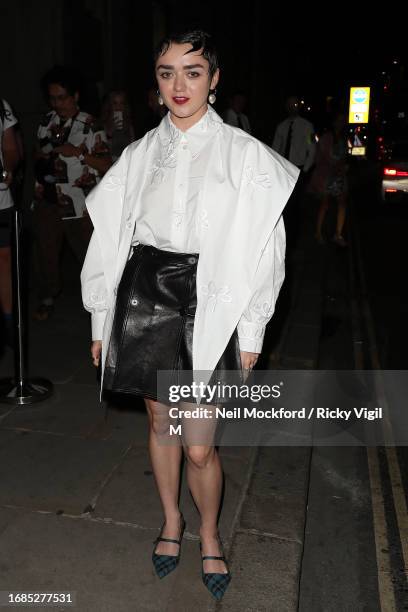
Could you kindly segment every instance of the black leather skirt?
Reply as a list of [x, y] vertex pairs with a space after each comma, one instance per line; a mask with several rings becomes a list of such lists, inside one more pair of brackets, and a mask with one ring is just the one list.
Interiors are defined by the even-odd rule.
[[[164, 251], [148, 245], [137, 245], [126, 265], [117, 291], [115, 312], [111, 336], [106, 359], [103, 386], [105, 390], [131, 394], [161, 401], [167, 401], [157, 390], [157, 371], [162, 370], [174, 372], [172, 384], [180, 384], [179, 372], [192, 371], [192, 340], [197, 299], [196, 292], [196, 276], [198, 255]], [[241, 370], [241, 363], [237, 331], [235, 330], [214, 372]]]

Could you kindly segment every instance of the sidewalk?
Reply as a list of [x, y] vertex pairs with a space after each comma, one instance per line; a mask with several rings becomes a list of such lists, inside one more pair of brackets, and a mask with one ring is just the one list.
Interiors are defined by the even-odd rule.
[[[46, 402], [18, 408], [0, 404], [0, 545], [2, 551], [0, 591], [55, 592], [69, 591], [76, 594], [75, 610], [79, 612], [178, 611], [295, 611], [297, 605], [308, 483], [310, 448], [282, 448], [220, 447], [226, 481], [220, 528], [234, 578], [221, 605], [216, 604], [201, 582], [201, 568], [198, 544], [198, 517], [184, 480], [180, 501], [187, 523], [179, 569], [163, 580], [156, 579], [150, 559], [153, 543], [163, 522], [147, 450], [147, 422], [142, 403], [105, 406], [99, 403], [95, 372], [89, 356], [89, 320], [81, 305], [75, 264], [68, 257], [66, 290], [59, 300], [54, 317], [45, 323], [31, 323], [30, 375], [50, 378], [55, 384], [55, 395]], [[278, 347], [270, 356], [269, 367], [301, 368], [312, 367], [316, 361], [320, 328], [322, 258], [307, 235], [300, 240], [299, 247], [292, 257], [290, 309]], [[12, 374], [12, 355], [9, 351], [0, 362], [0, 376]], [[68, 609], [59, 605], [45, 609]]]

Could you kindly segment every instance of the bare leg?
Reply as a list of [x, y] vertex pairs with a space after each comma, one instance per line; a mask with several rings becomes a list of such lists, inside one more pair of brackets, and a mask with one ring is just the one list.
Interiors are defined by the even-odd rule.
[[[207, 444], [185, 445], [184, 449], [187, 459], [187, 480], [189, 488], [201, 516], [200, 536], [202, 547], [202, 555], [208, 555], [221, 556], [221, 551], [217, 537], [218, 532], [217, 525], [218, 514], [220, 506], [223, 480], [223, 475], [219, 456], [215, 447]], [[206, 441], [213, 437], [214, 420], [197, 419], [194, 425], [196, 435], [199, 427], [199, 439]], [[224, 562], [215, 560], [205, 560], [204, 565], [204, 572], [226, 573], [226, 567]], [[207, 409], [215, 408], [206, 405]]]
[[[173, 444], [169, 438], [169, 430], [170, 420], [168, 415], [169, 407], [156, 401], [145, 399], [150, 428], [149, 435], [149, 451], [153, 470], [161, 501], [165, 518], [165, 525], [163, 530], [162, 537], [174, 539], [178, 539], [180, 532], [180, 511], [178, 505], [178, 500], [180, 480], [180, 468], [182, 453], [182, 444]], [[159, 542], [155, 550], [157, 554], [170, 555], [177, 555], [179, 551], [178, 544]]]
[[328, 197], [324, 196], [320, 204], [319, 210], [318, 210], [316, 230], [316, 236], [317, 240], [322, 241], [323, 239], [322, 230], [324, 221], [328, 207]]

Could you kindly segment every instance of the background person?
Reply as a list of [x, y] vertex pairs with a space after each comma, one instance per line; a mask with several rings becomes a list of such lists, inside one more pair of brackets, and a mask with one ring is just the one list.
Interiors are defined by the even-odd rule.
[[348, 185], [347, 174], [348, 170], [347, 157], [347, 142], [346, 117], [341, 112], [334, 116], [330, 130], [323, 134], [318, 144], [316, 163], [308, 188], [309, 192], [316, 195], [320, 201], [317, 217], [315, 238], [320, 244], [324, 244], [325, 240], [323, 229], [326, 216], [330, 201], [335, 201], [337, 206], [336, 227], [333, 240], [338, 246], [344, 247], [348, 245], [343, 236], [343, 232], [346, 216]]
[[122, 90], [113, 90], [107, 94], [102, 108], [101, 119], [104, 130], [107, 137], [110, 150], [113, 162], [117, 160], [126, 146], [135, 140], [135, 135], [131, 117], [131, 111], [129, 101], [126, 92]]
[[301, 206], [304, 194], [304, 189], [308, 174], [314, 163], [316, 150], [314, 129], [313, 125], [299, 114], [300, 106], [299, 99], [293, 95], [287, 99], [286, 106], [288, 117], [277, 126], [272, 146], [278, 153], [297, 166], [301, 171], [300, 179], [284, 211], [284, 217], [287, 236], [287, 242], [288, 250], [296, 246], [299, 233], [300, 219], [302, 212]]
[[[83, 263], [92, 231], [92, 225], [85, 209], [85, 196], [89, 191], [89, 174], [93, 175], [95, 182], [107, 171], [112, 162], [103, 130], [94, 131], [92, 116], [79, 109], [79, 78], [76, 72], [67, 67], [57, 66], [50, 70], [42, 79], [42, 87], [52, 109], [42, 120], [37, 132], [38, 144], [35, 167], [36, 178], [35, 195], [32, 210], [37, 270], [37, 279], [40, 303], [34, 315], [37, 320], [46, 320], [53, 311], [55, 298], [61, 290], [60, 257], [65, 238], [81, 266]], [[88, 168], [86, 185], [84, 181], [84, 168]]]
[[272, 148], [295, 165], [306, 174], [310, 170], [314, 163], [316, 149], [314, 128], [311, 122], [300, 116], [300, 105], [299, 100], [296, 96], [291, 96], [287, 99], [286, 106], [288, 117], [279, 124], [276, 129], [273, 141]]
[[229, 107], [225, 110], [222, 116], [225, 122], [232, 126], [237, 127], [251, 134], [251, 130], [250, 123], [248, 117], [244, 112], [247, 104], [247, 99], [244, 93], [240, 92], [236, 92], [231, 96], [230, 101]]

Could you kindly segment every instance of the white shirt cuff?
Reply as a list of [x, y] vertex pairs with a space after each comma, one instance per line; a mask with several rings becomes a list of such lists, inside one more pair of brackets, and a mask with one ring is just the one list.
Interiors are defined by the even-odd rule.
[[238, 334], [240, 350], [246, 352], [261, 353], [262, 349], [265, 331], [265, 326], [253, 323], [245, 322], [240, 321], [238, 325]]
[[100, 311], [92, 314], [91, 315], [92, 339], [93, 341], [102, 340], [103, 329], [105, 321], [106, 315], [106, 311]]

